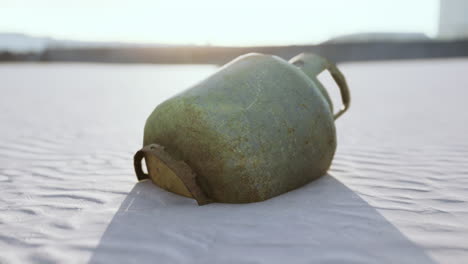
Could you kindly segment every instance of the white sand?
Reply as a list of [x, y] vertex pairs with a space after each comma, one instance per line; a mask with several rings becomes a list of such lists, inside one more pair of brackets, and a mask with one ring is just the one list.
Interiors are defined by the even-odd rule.
[[0, 64], [0, 263], [291, 263], [468, 263], [468, 113], [465, 106], [468, 99], [468, 59], [345, 64], [342, 68], [349, 81], [353, 96], [352, 109], [338, 121], [339, 147], [331, 170], [328, 175], [300, 189], [261, 203], [242, 205], [212, 204], [200, 207], [192, 200], [168, 193], [147, 182], [136, 183], [131, 160], [134, 152], [140, 147], [144, 122], [149, 113], [162, 100], [212, 73], [216, 68], [208, 66], [99, 65], [87, 64]]

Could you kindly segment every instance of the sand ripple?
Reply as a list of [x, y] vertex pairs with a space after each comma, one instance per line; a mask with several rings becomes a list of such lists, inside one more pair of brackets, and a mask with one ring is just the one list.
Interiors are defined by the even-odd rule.
[[[419, 68], [420, 62], [396, 62], [377, 64], [350, 64], [343, 67], [353, 90], [353, 105], [350, 112], [338, 121], [339, 146], [334, 163], [328, 175], [300, 189], [262, 203], [243, 205], [212, 204], [198, 208], [194, 201], [165, 192], [146, 182], [136, 184], [131, 159], [134, 151], [140, 146], [143, 124], [147, 115], [157, 103], [211, 72], [211, 67], [183, 67], [96, 65], [0, 65], [0, 80], [8, 75], [8, 83], [2, 89], [0, 120], [3, 125], [0, 138], [0, 263], [110, 263], [141, 263], [155, 261], [162, 263], [463, 263], [468, 257], [468, 123], [468, 115], [459, 110], [468, 95], [468, 89], [461, 89], [461, 84], [468, 85], [467, 60], [441, 61]], [[388, 72], [399, 78], [390, 79]], [[444, 75], [444, 83], [437, 80]]]

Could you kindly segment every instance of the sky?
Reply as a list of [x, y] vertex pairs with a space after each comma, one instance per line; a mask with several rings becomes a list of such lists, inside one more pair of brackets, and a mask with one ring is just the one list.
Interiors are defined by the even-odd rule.
[[0, 32], [14, 32], [65, 39], [89, 41], [107, 41], [172, 44], [221, 45], [228, 46], [314, 44], [335, 36], [363, 32], [420, 32], [432, 37], [437, 33], [439, 5], [439, 0], [329, 0], [325, 1], [301, 0], [276, 1], [272, 0], [237, 0], [233, 1], [211, 0], [194, 0], [190, 1], [172, 0], [134, 0], [128, 1], [114, 0], [0, 0]]

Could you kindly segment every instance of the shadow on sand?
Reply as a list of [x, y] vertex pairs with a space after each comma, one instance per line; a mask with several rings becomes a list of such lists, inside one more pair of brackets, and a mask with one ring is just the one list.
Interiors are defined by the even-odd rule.
[[270, 263], [435, 263], [423, 250], [409, 240], [370, 205], [334, 177], [327, 175], [299, 189], [260, 203], [246, 204], [211, 204], [199, 207], [193, 200], [170, 193], [158, 188], [148, 181], [137, 183], [124, 201], [103, 235], [89, 262], [92, 263]]

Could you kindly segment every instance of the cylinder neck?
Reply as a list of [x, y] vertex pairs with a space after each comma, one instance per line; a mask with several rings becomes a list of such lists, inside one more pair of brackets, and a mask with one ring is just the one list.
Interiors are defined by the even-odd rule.
[[324, 58], [314, 54], [303, 53], [296, 56], [289, 60], [289, 64], [290, 63], [297, 67], [309, 77], [309, 78], [318, 89], [328, 104], [332, 113], [333, 113], [333, 105], [330, 97], [327, 91], [323, 85], [318, 79], [317, 77], [320, 73], [324, 71], [325, 66], [327, 62]]

